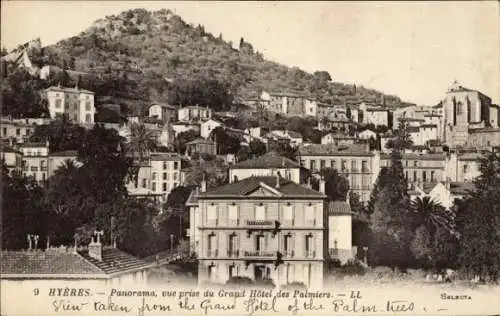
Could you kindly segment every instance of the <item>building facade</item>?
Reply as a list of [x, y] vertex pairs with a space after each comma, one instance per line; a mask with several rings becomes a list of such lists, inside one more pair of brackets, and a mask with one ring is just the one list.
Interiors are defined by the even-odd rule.
[[165, 123], [171, 123], [177, 120], [177, 110], [174, 106], [166, 104], [152, 104], [149, 108], [149, 117], [157, 118], [159, 120]]
[[359, 144], [340, 146], [313, 144], [299, 147], [299, 153], [302, 166], [311, 170], [314, 174], [325, 168], [331, 168], [335, 169], [348, 180], [351, 190], [359, 195], [361, 201], [366, 202], [368, 201], [374, 184], [378, 176], [380, 168], [380, 153], [376, 151], [370, 151], [368, 144]]
[[23, 154], [22, 161], [22, 172], [24, 177], [31, 178], [37, 181], [46, 181], [48, 178], [48, 166], [49, 146], [49, 142], [43, 142], [41, 143], [24, 143], [20, 146], [20, 150]]
[[185, 122], [199, 121], [203, 121], [210, 120], [212, 117], [212, 111], [211, 109], [207, 107], [195, 106], [185, 106], [187, 107], [182, 107], [178, 109], [177, 114], [178, 112], [178, 121]]
[[200, 236], [199, 243], [195, 250], [199, 259], [199, 268], [198, 277], [199, 283], [226, 283], [231, 277], [240, 276], [258, 281], [271, 279], [277, 286], [294, 282], [301, 282], [310, 288], [321, 288], [323, 283], [323, 263], [327, 248], [327, 241], [324, 236], [327, 225], [326, 213], [324, 209], [324, 194], [279, 177], [251, 177], [238, 182], [226, 185], [204, 192], [203, 186], [198, 198], [199, 226]]
[[72, 88], [68, 88], [57, 86], [52, 86], [45, 90], [48, 102], [48, 107], [51, 118], [61, 117], [65, 115], [72, 121], [78, 124], [93, 125], [94, 123], [94, 118], [96, 111], [94, 104], [94, 92], [77, 88], [79, 87]]

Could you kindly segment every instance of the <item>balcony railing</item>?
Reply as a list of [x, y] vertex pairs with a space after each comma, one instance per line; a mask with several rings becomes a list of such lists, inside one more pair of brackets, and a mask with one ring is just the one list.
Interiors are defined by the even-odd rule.
[[227, 223], [229, 227], [230, 226], [239, 226], [239, 221], [240, 223], [239, 219], [228, 219]]
[[305, 220], [305, 226], [316, 226], [316, 222], [317, 223], [316, 219], [308, 219], [310, 220]]
[[46, 171], [49, 169], [46, 167], [40, 167], [41, 171]]
[[244, 255], [246, 256], [244, 257], [274, 257], [276, 253], [271, 251], [245, 251]]
[[218, 226], [218, 219], [209, 219], [211, 220], [206, 220], [206, 226]]
[[370, 169], [366, 168], [362, 168], [361, 171], [363, 173], [370, 173]]
[[282, 253], [284, 258], [293, 258], [295, 255], [295, 251], [293, 250], [287, 250], [289, 251], [285, 251]]
[[227, 252], [227, 256], [230, 257], [238, 257], [239, 255], [239, 250], [228, 250]]
[[218, 250], [207, 250], [207, 257], [217, 257], [218, 255]]
[[316, 251], [314, 250], [308, 250], [310, 251], [305, 251], [304, 253], [304, 257], [309, 258], [314, 258], [316, 255]]
[[293, 227], [295, 224], [295, 220], [293, 219], [289, 219], [291, 220], [285, 220], [281, 221], [282, 225], [282, 226], [287, 227]]
[[274, 226], [274, 221], [270, 220], [247, 220], [246, 223], [246, 225], [251, 226]]

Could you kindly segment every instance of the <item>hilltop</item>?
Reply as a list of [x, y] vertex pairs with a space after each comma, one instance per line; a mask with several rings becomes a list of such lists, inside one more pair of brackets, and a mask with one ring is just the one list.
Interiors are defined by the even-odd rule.
[[222, 33], [216, 36], [206, 31], [202, 25], [195, 26], [187, 23], [179, 16], [168, 10], [150, 12], [143, 9], [134, 9], [100, 19], [78, 35], [61, 41], [54, 45], [42, 48], [42, 62], [59, 66], [62, 68], [85, 72], [97, 77], [111, 76], [132, 82], [130, 90], [119, 98], [147, 101], [168, 101], [171, 83], [180, 80], [186, 80], [199, 76], [216, 79], [225, 86], [236, 100], [255, 97], [260, 90], [305, 93], [323, 102], [338, 104], [368, 100], [379, 102], [383, 98], [388, 106], [398, 106], [406, 104], [398, 96], [384, 95], [378, 91], [358, 86], [335, 82], [335, 74], [319, 70], [312, 74], [295, 67], [290, 67], [266, 60], [262, 54], [242, 38], [238, 44], [224, 40]]

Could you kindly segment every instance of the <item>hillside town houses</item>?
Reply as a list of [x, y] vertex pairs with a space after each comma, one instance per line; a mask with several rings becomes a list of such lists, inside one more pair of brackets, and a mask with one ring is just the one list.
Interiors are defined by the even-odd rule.
[[[137, 178], [125, 183], [129, 197], [149, 199], [156, 203], [165, 203], [173, 190], [186, 185], [194, 161], [199, 161], [200, 165], [213, 159], [223, 162], [226, 182], [209, 188], [205, 179], [193, 187], [186, 203], [189, 213], [189, 228], [187, 232], [191, 252], [199, 256], [198, 283], [224, 283], [233, 277], [242, 276], [257, 280], [273, 279], [278, 286], [299, 281], [312, 288], [322, 286], [325, 258], [335, 258], [344, 263], [354, 259], [358, 252], [352, 238], [352, 213], [349, 201], [330, 201], [325, 194], [325, 181], [319, 173], [326, 168], [332, 168], [348, 181], [350, 193], [356, 193], [362, 203], [367, 203], [381, 170], [390, 164], [390, 150], [387, 146], [395, 137], [394, 131], [405, 125], [414, 145], [401, 155], [410, 198], [429, 196], [448, 208], [452, 207], [454, 199], [464, 195], [472, 180], [479, 175], [479, 160], [483, 152], [500, 148], [500, 108], [480, 92], [465, 88], [454, 82], [438, 106], [411, 106], [392, 108], [377, 103], [323, 104], [306, 95], [284, 92], [262, 92], [258, 99], [247, 103], [286, 117], [294, 116], [316, 118], [318, 122], [316, 130], [322, 134], [316, 144], [297, 131], [285, 129], [269, 130], [260, 126], [240, 130], [224, 123], [226, 118], [235, 119], [237, 112], [217, 116], [206, 106], [177, 106], [161, 103], [150, 104], [144, 117], [131, 117], [124, 123], [105, 123], [96, 121], [95, 93], [76, 87], [52, 86], [45, 90], [50, 118], [26, 119], [2, 118], [0, 132], [2, 150], [1, 158], [10, 173], [19, 171], [22, 176], [44, 183], [48, 182], [55, 172], [69, 160], [79, 165], [77, 150], [51, 152], [49, 140], [37, 141], [29, 139], [36, 127], [65, 116], [73, 123], [89, 128], [95, 124], [114, 129], [129, 143], [134, 139], [134, 124], [143, 124], [160, 149], [149, 152], [141, 159], [136, 158]], [[235, 157], [237, 153], [219, 155], [220, 140], [211, 136], [217, 127], [241, 140], [241, 145], [247, 147], [255, 139], [265, 144], [266, 153], [239, 161]], [[53, 259], [75, 261], [87, 259], [82, 279], [95, 274], [97, 279], [110, 279], [107, 273], [94, 269], [93, 253], [54, 253]], [[295, 150], [294, 157], [286, 157], [269, 148], [269, 142], [284, 141]], [[185, 153], [173, 149], [181, 134], [190, 131], [199, 135], [185, 143]], [[124, 274], [142, 272], [145, 266], [141, 261], [129, 269], [123, 269]], [[8, 256], [14, 274], [16, 260], [24, 260], [22, 254]], [[319, 189], [312, 189], [310, 177], [318, 179]]]

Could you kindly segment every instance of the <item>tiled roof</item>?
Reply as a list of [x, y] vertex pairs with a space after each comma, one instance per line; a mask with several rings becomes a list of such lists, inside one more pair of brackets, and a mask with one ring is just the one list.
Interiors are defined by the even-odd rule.
[[300, 164], [286, 157], [281, 156], [274, 151], [272, 151], [253, 159], [246, 160], [231, 166], [231, 169], [256, 169], [279, 168], [299, 168]]
[[186, 202], [186, 206], [194, 206], [198, 205], [198, 198], [199, 190], [200, 189], [196, 188], [192, 190]]
[[208, 144], [215, 145], [215, 142], [211, 140], [207, 139], [199, 138], [197, 138], [187, 143], [186, 144], [186, 145], [201, 144]]
[[78, 151], [76, 150], [67, 150], [65, 151], [60, 151], [51, 153], [49, 156], [67, 157], [77, 157], [78, 155]]
[[262, 177], [252, 177], [246, 178], [240, 181], [224, 185], [210, 190], [204, 193], [200, 193], [199, 199], [224, 197], [241, 198], [247, 197], [251, 193], [260, 188], [262, 184], [272, 188], [280, 193], [280, 198], [314, 198], [321, 199], [326, 197], [324, 194], [283, 178], [280, 178], [280, 184], [279, 189], [275, 187], [277, 180], [277, 176], [264, 176]]
[[352, 212], [350, 206], [347, 202], [343, 201], [330, 201], [328, 205], [328, 215], [350, 214], [352, 214]]
[[305, 146], [300, 146], [299, 150], [300, 156], [371, 156], [373, 155], [366, 144], [354, 144], [342, 146], [342, 145], [338, 146], [330, 144], [313, 144]]
[[452, 194], [461, 195], [465, 195], [470, 192], [468, 191], [473, 191], [475, 188], [474, 184], [471, 182], [450, 182], [450, 191]]
[[77, 278], [105, 277], [105, 273], [101, 270], [77, 254], [63, 250], [56, 249], [47, 251], [4, 251], [0, 252], [0, 270], [2, 278], [7, 278], [11, 277], [18, 278], [54, 278], [58, 277]]
[[78, 253], [93, 265], [99, 269], [107, 274], [116, 274], [123, 273], [135, 270], [139, 270], [148, 266], [148, 263], [122, 251], [118, 249], [114, 248], [108, 248], [104, 247], [102, 250], [102, 261], [97, 260], [93, 258], [88, 255], [88, 251], [82, 251]]

